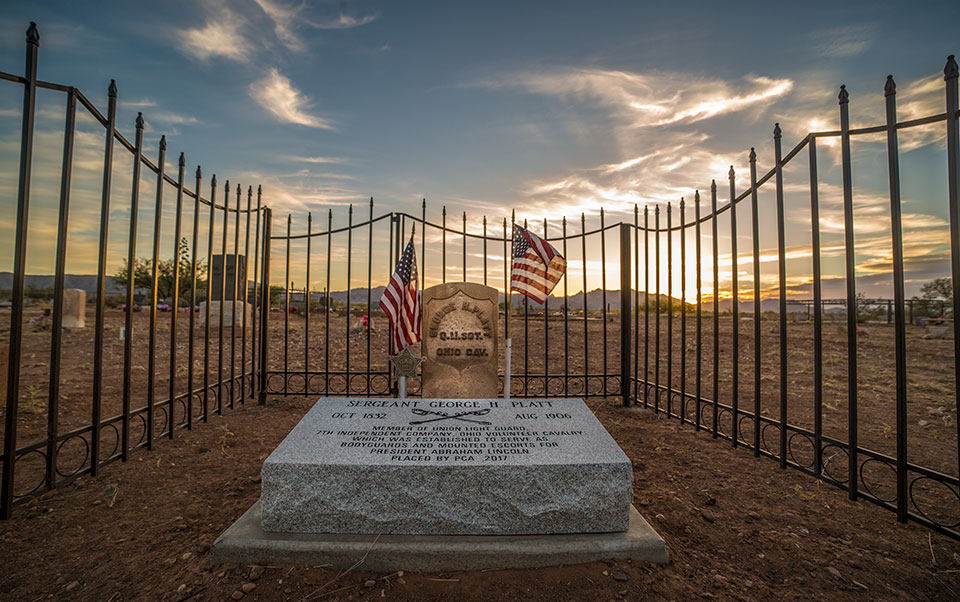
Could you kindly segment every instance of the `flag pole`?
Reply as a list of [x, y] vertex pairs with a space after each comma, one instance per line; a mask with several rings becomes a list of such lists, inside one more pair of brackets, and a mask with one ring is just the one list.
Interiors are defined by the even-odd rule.
[[[406, 399], [407, 395], [407, 377], [401, 375], [398, 380], [398, 393], [399, 399]], [[411, 235], [411, 242], [413, 238], [415, 231], [415, 221], [412, 226]], [[405, 295], [401, 295], [401, 317], [403, 314], [403, 300], [405, 297]], [[398, 351], [398, 353], [403, 350], [402, 349]]]
[[[512, 295], [511, 276], [508, 280], [505, 292], [506, 324], [505, 323], [506, 342], [505, 365], [504, 399], [510, 399], [511, 391], [511, 377], [512, 341], [511, 319], [512, 309]], [[511, 233], [509, 245], [509, 267], [510, 273], [512, 273], [513, 251], [513, 241], [514, 235], [513, 230], [515, 222], [515, 210], [512, 210], [511, 217]]]

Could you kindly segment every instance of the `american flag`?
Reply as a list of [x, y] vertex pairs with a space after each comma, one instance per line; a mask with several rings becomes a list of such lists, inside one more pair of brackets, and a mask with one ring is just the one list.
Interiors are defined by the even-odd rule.
[[398, 352], [407, 344], [412, 344], [421, 340], [421, 306], [417, 283], [418, 279], [414, 244], [412, 235], [400, 259], [388, 285], [385, 289], [379, 304], [380, 308], [386, 313], [393, 328], [393, 351]]
[[544, 302], [566, 271], [566, 260], [551, 245], [525, 228], [514, 225], [512, 256], [511, 290], [519, 292], [540, 304]]

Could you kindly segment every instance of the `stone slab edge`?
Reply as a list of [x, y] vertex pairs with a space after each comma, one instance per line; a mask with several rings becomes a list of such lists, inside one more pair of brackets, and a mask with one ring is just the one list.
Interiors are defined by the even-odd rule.
[[455, 571], [489, 569], [533, 568], [584, 563], [608, 559], [631, 559], [660, 563], [669, 562], [668, 545], [631, 505], [629, 531], [613, 533], [507, 536], [468, 535], [450, 536], [399, 535], [363, 535], [268, 533], [262, 530], [259, 500], [247, 512], [215, 540], [210, 552], [210, 563], [328, 565], [340, 569], [349, 568], [364, 559], [358, 570], [387, 573], [399, 570], [422, 572]]

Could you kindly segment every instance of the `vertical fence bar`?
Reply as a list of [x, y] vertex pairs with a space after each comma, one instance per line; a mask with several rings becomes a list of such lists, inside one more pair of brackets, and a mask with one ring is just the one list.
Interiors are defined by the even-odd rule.
[[[237, 183], [236, 192], [236, 201], [234, 231], [234, 275], [231, 299], [231, 313], [230, 372], [230, 409], [234, 407], [236, 392], [236, 374], [235, 370], [236, 356], [236, 326], [237, 320], [236, 311], [239, 294], [239, 252], [240, 208], [242, 190], [241, 185]], [[224, 272], [226, 276], [226, 260]]]
[[[161, 232], [165, 153], [166, 147], [165, 137], [161, 137], [157, 166], [158, 170], [157, 185], [154, 213], [154, 224], [151, 269], [151, 295], [147, 376], [146, 435], [147, 449], [152, 451], [153, 445], [155, 390], [156, 332], [158, 275], [159, 243]], [[183, 180], [183, 169], [181, 165], [178, 172], [179, 182]]]
[[[35, 23], [31, 22], [26, 34], [26, 48], [25, 77], [17, 206], [17, 219], [14, 262], [15, 266], [12, 290], [9, 351], [8, 356], [3, 471], [0, 492], [0, 517], [7, 519], [11, 516], [14, 493], [14, 477], [19, 394], [20, 360], [23, 326], [23, 307], [31, 175], [36, 96], [36, 80], [39, 34]], [[112, 129], [108, 127], [108, 147], [112, 148]]]
[[284, 306], [283, 310], [284, 314], [283, 355], [283, 391], [285, 396], [288, 392], [288, 385], [289, 367], [288, 363], [289, 347], [288, 335], [289, 331], [290, 295], [290, 253], [292, 216], [288, 214], [286, 237], [285, 264], [284, 295]]
[[[425, 248], [426, 217], [426, 203], [425, 198], [422, 198], [421, 211], [421, 220], [422, 224], [421, 233], [421, 254], [420, 258], [421, 270], [421, 284], [420, 289], [422, 290], [426, 288], [425, 280], [426, 274], [426, 268], [425, 264], [426, 256]], [[387, 268], [391, 270], [390, 277], [392, 277], [392, 270], [394, 266], [391, 265]]]
[[661, 394], [660, 385], [660, 340], [661, 336], [660, 297], [660, 282], [661, 278], [660, 271], [660, 207], [658, 204], [655, 208], [655, 302], [656, 306], [655, 319], [655, 345], [654, 362], [655, 360], [654, 373], [655, 382], [654, 391], [654, 409], [657, 413], [660, 407], [659, 404]]
[[467, 282], [467, 240], [466, 229], [467, 219], [466, 212], [463, 210], [462, 223], [462, 261], [463, 281]]
[[267, 392], [269, 358], [268, 354], [270, 299], [270, 263], [272, 228], [272, 211], [268, 206], [264, 211], [263, 254], [262, 260], [263, 264], [261, 274], [262, 283], [261, 290], [262, 297], [261, 304], [261, 324], [260, 351], [259, 355], [261, 364], [260, 369], [259, 400], [258, 405], [265, 405]]
[[808, 140], [809, 148], [810, 192], [813, 282], [814, 358], [814, 437], [815, 441], [814, 460], [815, 475], [819, 477], [822, 473], [822, 412], [823, 390], [822, 319], [822, 292], [818, 181], [816, 137], [810, 135]]
[[223, 358], [224, 340], [223, 335], [226, 291], [227, 247], [229, 224], [229, 211], [230, 189], [229, 179], [224, 184], [223, 227], [221, 243], [221, 266], [219, 296], [218, 335], [217, 404], [217, 413], [222, 415], [223, 405], [223, 383], [224, 363]]
[[[176, 203], [176, 212], [174, 217], [175, 225], [173, 252], [172, 296], [173, 298], [170, 329], [170, 353], [168, 414], [169, 438], [173, 438], [176, 423], [174, 419], [175, 400], [177, 364], [176, 360], [177, 354], [177, 328], [180, 303], [180, 272], [182, 209], [184, 185], [184, 168], [178, 165], [178, 177]], [[162, 182], [158, 180], [158, 191], [162, 186]], [[159, 226], [156, 234], [159, 235]]]
[[[608, 349], [607, 334], [607, 294], [605, 241], [606, 235], [605, 226], [604, 211], [601, 206], [600, 211], [601, 260], [601, 268], [602, 288], [601, 292], [602, 304], [602, 342], [604, 350]], [[602, 395], [606, 397], [607, 389], [606, 381], [608, 370], [607, 353], [603, 353]]]
[[[568, 306], [569, 292], [568, 286], [569, 278], [566, 272], [563, 277], [564, 283], [564, 303], [563, 307], [564, 317], [564, 347], [563, 360], [564, 364], [563, 373], [563, 389], [564, 397], [569, 396], [569, 337], [568, 322], [569, 308]], [[563, 254], [564, 258], [568, 258], [567, 249], [567, 227], [566, 216], [562, 217], [562, 238]]]
[[483, 276], [484, 287], [488, 285], [488, 281], [487, 250], [487, 218], [485, 214], [483, 217]]
[[857, 357], [857, 319], [854, 235], [849, 115], [849, 94], [843, 85], [838, 96], [840, 110], [842, 182], [844, 217], [845, 266], [847, 316], [848, 390], [848, 490], [850, 499], [855, 500], [858, 494], [857, 471], [858, 462], [857, 403], [858, 398]]
[[[257, 213], [255, 224], [254, 260], [253, 265], [254, 271], [253, 284], [254, 298], [252, 312], [252, 335], [251, 364], [251, 395], [259, 386], [259, 381], [256, 376], [259, 364], [257, 363], [259, 342], [257, 337], [259, 316], [258, 307], [260, 312], [269, 311], [269, 307], [265, 308], [260, 304], [261, 295], [259, 287], [263, 286], [259, 279], [260, 224], [261, 216], [262, 186], [258, 185], [257, 198]], [[260, 336], [264, 337], [266, 333], [260, 332]]]
[[621, 405], [627, 408], [630, 404], [629, 374], [630, 376], [631, 308], [630, 289], [632, 285], [631, 280], [631, 252], [630, 248], [631, 238], [630, 225], [626, 223], [620, 223], [620, 341], [621, 351], [620, 364], [621, 386]]
[[892, 76], [888, 76], [884, 87], [886, 123], [889, 186], [891, 217], [891, 228], [892, 240], [894, 301], [896, 305], [895, 320], [896, 387], [897, 461], [897, 520], [906, 523], [908, 511], [907, 466], [907, 397], [906, 330], [904, 303], [904, 267], [898, 145], [896, 97], [896, 86]]
[[[947, 121], [948, 196], [950, 219], [951, 263], [953, 301], [954, 349], [955, 381], [957, 407], [960, 408], [960, 135], [958, 129], [957, 113], [960, 108], [960, 101], [958, 101], [958, 76], [960, 69], [953, 55], [950, 55], [944, 69]], [[960, 466], [960, 419], [957, 423], [958, 435], [958, 466]]]
[[752, 227], [753, 263], [754, 313], [753, 333], [754, 343], [754, 402], [753, 447], [754, 456], [759, 458], [761, 445], [761, 365], [762, 357], [761, 322], [762, 310], [760, 294], [760, 253], [759, 230], [758, 192], [757, 179], [757, 156], [754, 148], [750, 150], [750, 175], [751, 197]]
[[736, 448], [738, 440], [739, 405], [739, 308], [738, 285], [738, 244], [736, 210], [735, 172], [732, 165], [728, 173], [730, 192], [731, 243], [732, 297], [732, 371], [731, 375], [732, 383], [732, 428], [731, 437], [732, 445]]
[[[545, 298], [543, 306], [544, 314], [544, 355], [544, 396], [549, 397], [549, 360], [550, 356], [549, 351], [549, 294]], [[547, 218], [543, 219], [543, 238], [545, 242], [548, 236], [547, 227]]]
[[788, 401], [787, 395], [788, 387], [787, 326], [785, 232], [785, 217], [783, 185], [781, 130], [778, 122], [774, 129], [776, 198], [777, 207], [778, 246], [779, 319], [780, 388], [780, 468], [787, 468], [787, 423]]
[[123, 352], [122, 398], [121, 461], [126, 462], [128, 457], [132, 384], [131, 376], [132, 364], [132, 327], [135, 275], [135, 260], [139, 194], [144, 123], [142, 113], [138, 113], [136, 123], [135, 146], [132, 185], [127, 259], [127, 275], [125, 315], [125, 326]]
[[649, 251], [649, 207], [645, 204], [644, 211], [644, 261], [645, 265], [644, 270], [644, 372], [643, 386], [644, 408], [648, 407], [649, 380], [649, 361], [650, 357], [649, 350], [649, 279], [650, 272]]
[[695, 237], [697, 296], [696, 319], [696, 360], [695, 383], [695, 413], [696, 423], [695, 430], [699, 431], [701, 427], [702, 363], [702, 276], [701, 235], [700, 195], [698, 189], [695, 193]]
[[248, 306], [249, 296], [249, 269], [250, 265], [249, 258], [250, 226], [252, 202], [252, 186], [248, 186], [247, 197], [244, 255], [243, 280], [242, 284], [243, 288], [243, 311], [241, 357], [241, 403], [244, 403], [247, 396], [247, 391], [246, 387], [247, 379], [247, 350], [248, 342], [247, 338], [248, 326], [248, 314], [250, 310]]
[[[198, 263], [197, 258], [199, 233], [201, 174], [200, 166], [198, 166], [195, 177], [195, 193], [193, 218], [191, 257], [190, 311], [189, 320], [187, 383], [188, 398], [187, 403], [187, 428], [192, 430], [194, 411], [193, 407], [194, 401], [195, 341], [195, 330], [197, 307], [197, 279]], [[185, 166], [185, 159], [182, 152], [179, 161], [179, 170], [183, 170]]]
[[[523, 294], [524, 342], [524, 372], [523, 387], [524, 397], [527, 397], [529, 393], [529, 298]], [[528, 230], [528, 222], [524, 218], [524, 230]]]
[[[60, 361], [61, 357], [63, 305], [66, 252], [74, 143], [77, 91], [72, 87], [67, 95], [65, 121], [63, 151], [61, 171], [54, 293], [54, 303], [51, 330], [50, 369], [48, 385], [49, 396], [47, 423], [46, 483], [49, 488], [54, 488], [57, 474], [56, 465], [60, 387]], [[81, 311], [85, 311], [85, 307], [81, 307]]]
[[368, 291], [367, 296], [367, 318], [368, 322], [366, 330], [366, 391], [367, 395], [371, 395], [371, 343], [372, 321], [372, 266], [373, 246], [372, 242], [373, 238], [374, 200], [371, 196], [369, 208], [368, 245], [368, 272], [367, 287]]
[[667, 277], [668, 281], [667, 288], [667, 374], [666, 384], [667, 404], [667, 417], [672, 416], [672, 404], [673, 390], [672, 386], [673, 351], [673, 299], [672, 295], [673, 277], [673, 260], [672, 205], [669, 201], [667, 207]]
[[442, 283], [446, 283], [446, 210], [445, 204], [442, 208]]
[[304, 383], [304, 393], [309, 394], [309, 376], [310, 318], [310, 268], [312, 232], [312, 212], [308, 212], [308, 220], [306, 244], [306, 249], [305, 290], [305, 311], [304, 316], [305, 320], [304, 327], [304, 365], [303, 369]]
[[584, 346], [583, 372], [584, 374], [584, 396], [587, 396], [589, 392], [589, 368], [588, 321], [588, 293], [586, 236], [585, 213], [581, 212], [581, 249], [583, 265], [583, 271], [582, 275], [583, 285], [582, 293], [583, 297], [583, 315], [584, 337], [583, 348]]
[[325, 276], [326, 280], [325, 331], [324, 354], [324, 388], [326, 396], [330, 394], [330, 368], [329, 364], [330, 356], [330, 328], [331, 296], [331, 273], [332, 239], [332, 209], [328, 209], [327, 244], [326, 267], [326, 272]]
[[634, 299], [633, 317], [634, 335], [634, 348], [633, 357], [634, 361], [633, 378], [633, 403], [636, 404], [639, 398], [638, 384], [639, 374], [639, 283], [639, 242], [640, 238], [639, 225], [639, 206], [635, 202], [634, 211], [634, 221], [633, 225], [634, 239], [634, 277], [633, 281], [634, 285], [633, 291]]
[[687, 333], [686, 322], [686, 244], [685, 203], [683, 198], [681, 198], [680, 205], [680, 234], [681, 256], [681, 270], [680, 274], [681, 286], [680, 311], [681, 325], [681, 347], [680, 390], [680, 416], [681, 424], [683, 424], [686, 418], [685, 407], [686, 409], [686, 335]]
[[[207, 275], [204, 316], [204, 357], [203, 380], [203, 418], [205, 423], [208, 419], [210, 386], [209, 382], [210, 368], [210, 327], [212, 296], [212, 282], [213, 278], [212, 255], [214, 240], [217, 181], [214, 173], [211, 179], [210, 210], [208, 229], [207, 254]], [[200, 169], [198, 165], [198, 178], [200, 174]], [[269, 246], [269, 240], [264, 242]]]
[[346, 279], [346, 287], [347, 291], [346, 300], [346, 337], [345, 382], [346, 394], [349, 395], [351, 391], [350, 374], [350, 327], [352, 299], [351, 282], [352, 284], [352, 258], [353, 208], [351, 203], [348, 209], [348, 226], [347, 231], [348, 237], [346, 258], [347, 262]]
[[712, 387], [713, 399], [712, 426], [712, 438], [718, 438], [719, 384], [719, 274], [718, 245], [717, 186], [715, 180], [711, 181], [712, 235], [713, 267], [713, 379]]

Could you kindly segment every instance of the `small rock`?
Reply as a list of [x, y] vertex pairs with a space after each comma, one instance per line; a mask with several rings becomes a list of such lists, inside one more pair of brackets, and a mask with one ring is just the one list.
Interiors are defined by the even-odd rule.
[[231, 598], [231, 599], [235, 600], [239, 600], [243, 598], [244, 594], [241, 590], [237, 590], [232, 593]]
[[603, 570], [602, 575], [607, 576], [609, 575], [609, 572], [608, 571], [604, 571]]
[[192, 553], [188, 552], [186, 552], [181, 556], [181, 560], [184, 561], [188, 560], [192, 557]]
[[406, 583], [405, 579], [404, 579], [401, 577], [400, 576], [397, 580], [398, 583], [402, 585]]
[[251, 582], [246, 582], [241, 585], [241, 590], [242, 590], [244, 594], [250, 593], [252, 591], [256, 588], [256, 584]]
[[712, 523], [715, 522], [716, 518], [715, 514], [711, 511], [706, 509], [701, 512], [702, 518], [708, 522]]
[[79, 581], [72, 581], [66, 586], [65, 591], [69, 592], [75, 589], [80, 586], [80, 585]]
[[187, 585], [185, 584], [181, 584], [177, 589], [177, 593], [182, 593], [185, 589], [186, 591]]
[[923, 427], [925, 427], [929, 425], [929, 422], [926, 420], [921, 420], [918, 422], [918, 426]]
[[252, 580], [256, 580], [260, 578], [263, 574], [265, 570], [263, 566], [255, 565], [251, 567], [249, 577]]
[[371, 579], [370, 580], [366, 580], [364, 583], [364, 587], [371, 588], [375, 586], [376, 585], [376, 581]]
[[614, 580], [620, 582], [624, 582], [628, 581], [628, 576], [623, 572], [619, 571], [615, 571], [612, 575]]
[[827, 568], [827, 570], [830, 574], [839, 579], [843, 579], [841, 572], [839, 570], [832, 566], [831, 566]]

